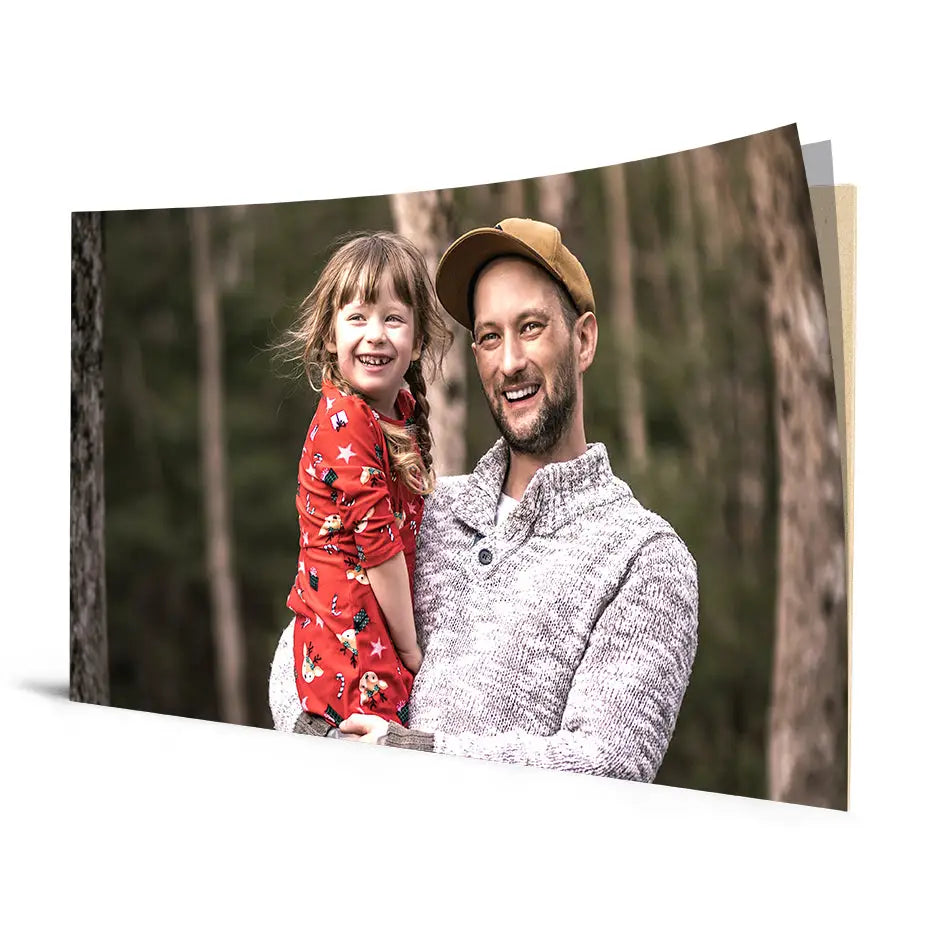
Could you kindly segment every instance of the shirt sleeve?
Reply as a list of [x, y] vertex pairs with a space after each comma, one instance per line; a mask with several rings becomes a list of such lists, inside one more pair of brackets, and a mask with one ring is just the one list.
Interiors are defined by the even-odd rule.
[[353, 537], [360, 563], [365, 568], [381, 564], [403, 549], [389, 495], [388, 478], [389, 466], [384, 435], [370, 408], [360, 399], [348, 396], [325, 398], [318, 412], [318, 418], [304, 449], [301, 484], [310, 489], [323, 485], [333, 498], [334, 510], [324, 517], [315, 519], [320, 523], [319, 536], [327, 540], [347, 532]]
[[[594, 626], [588, 646], [573, 679], [559, 731], [546, 736], [517, 731], [493, 735], [433, 733], [433, 751], [485, 759], [650, 782], [655, 778], [670, 741], [689, 679], [697, 647], [698, 590], [696, 564], [682, 541], [671, 535], [657, 535], [641, 548], [624, 583]], [[387, 745], [402, 745], [404, 733], [389, 737]], [[414, 740], [416, 748], [428, 748], [423, 740]]]

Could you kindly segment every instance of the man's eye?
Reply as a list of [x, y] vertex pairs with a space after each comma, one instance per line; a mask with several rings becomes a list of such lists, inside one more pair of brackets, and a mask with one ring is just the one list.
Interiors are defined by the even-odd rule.
[[530, 332], [538, 329], [541, 327], [541, 323], [535, 321], [531, 321], [523, 324], [521, 331], [524, 332]]

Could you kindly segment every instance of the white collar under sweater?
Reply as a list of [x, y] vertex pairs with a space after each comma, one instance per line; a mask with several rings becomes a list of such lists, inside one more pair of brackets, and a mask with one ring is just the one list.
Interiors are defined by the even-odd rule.
[[503, 490], [499, 496], [496, 508], [496, 514], [495, 521], [496, 527], [502, 523], [510, 514], [513, 509], [519, 504], [519, 500], [507, 495]]

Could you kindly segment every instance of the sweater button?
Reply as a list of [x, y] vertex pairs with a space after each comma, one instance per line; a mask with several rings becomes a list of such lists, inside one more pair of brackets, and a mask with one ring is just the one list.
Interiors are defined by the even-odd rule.
[[491, 550], [487, 548], [483, 548], [479, 553], [478, 557], [480, 562], [484, 565], [488, 565], [492, 560], [492, 554]]

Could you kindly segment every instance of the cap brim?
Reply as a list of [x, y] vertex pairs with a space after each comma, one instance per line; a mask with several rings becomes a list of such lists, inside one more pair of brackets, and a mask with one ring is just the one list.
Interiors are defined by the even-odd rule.
[[445, 252], [438, 265], [435, 280], [436, 291], [440, 301], [450, 316], [471, 332], [471, 293], [477, 273], [488, 262], [502, 256], [519, 256], [530, 260], [542, 267], [555, 278], [559, 277], [542, 256], [516, 237], [496, 228], [482, 228], [473, 230], [458, 238]]

